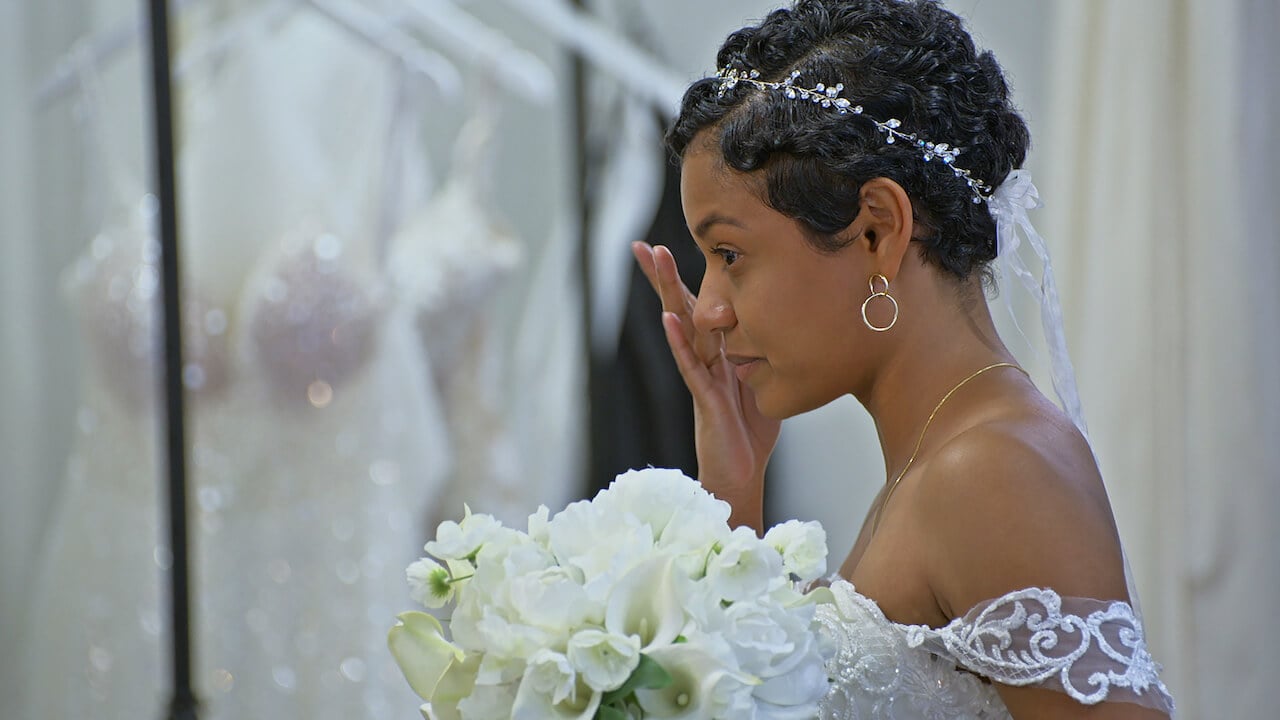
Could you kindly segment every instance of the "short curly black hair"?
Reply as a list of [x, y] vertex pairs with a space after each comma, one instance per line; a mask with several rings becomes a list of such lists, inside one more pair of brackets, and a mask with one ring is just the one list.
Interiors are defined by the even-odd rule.
[[[844, 84], [843, 96], [864, 107], [866, 116], [882, 120], [900, 118], [903, 131], [962, 148], [956, 163], [993, 188], [1024, 161], [1031, 141], [1027, 126], [1011, 102], [1009, 88], [993, 54], [977, 50], [961, 19], [932, 0], [799, 0], [792, 7], [773, 11], [759, 24], [732, 32], [717, 55], [718, 67], [759, 72], [761, 81], [778, 82], [798, 70], [800, 86]], [[869, 118], [842, 114], [814, 103], [786, 99], [781, 91], [763, 89], [741, 82], [721, 95], [717, 77], [696, 81], [685, 94], [679, 116], [667, 134], [667, 145], [678, 160], [702, 130], [718, 131], [718, 146], [727, 166], [743, 172], [763, 171], [768, 206], [799, 221], [816, 248], [833, 252], [851, 241], [836, 237], [857, 217], [861, 185], [872, 178], [888, 177], [901, 185], [912, 200], [916, 222], [924, 228], [916, 237], [925, 260], [963, 280], [995, 258], [995, 226], [985, 202], [975, 204], [970, 186], [939, 161], [925, 162], [920, 151], [906, 143], [888, 144]]]

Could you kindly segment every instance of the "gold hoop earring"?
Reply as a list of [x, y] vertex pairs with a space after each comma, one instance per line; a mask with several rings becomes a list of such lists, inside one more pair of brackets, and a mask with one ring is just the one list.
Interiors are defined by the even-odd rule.
[[[865, 325], [870, 329], [877, 332], [884, 332], [889, 330], [895, 325], [898, 318], [899, 310], [897, 302], [889, 293], [889, 281], [884, 275], [877, 273], [871, 276], [869, 280], [870, 296], [862, 303], [861, 314]], [[893, 316], [887, 326], [876, 326], [868, 319], [867, 310], [868, 304], [877, 297], [883, 297], [891, 303], [893, 308]], [[884, 283], [883, 290], [876, 290], [877, 279]]]

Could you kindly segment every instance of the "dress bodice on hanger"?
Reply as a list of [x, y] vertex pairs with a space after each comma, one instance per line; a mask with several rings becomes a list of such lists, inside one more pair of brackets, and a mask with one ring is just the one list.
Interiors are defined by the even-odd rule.
[[895, 720], [1011, 717], [992, 683], [1043, 687], [1066, 693], [1080, 703], [1091, 704], [1105, 700], [1135, 703], [1172, 713], [1173, 702], [1158, 675], [1160, 669], [1146, 649], [1142, 626], [1127, 603], [1061, 597], [1052, 590], [1027, 588], [984, 603], [941, 628], [893, 623], [873, 600], [858, 593], [850, 583], [839, 578], [830, 586], [836, 602], [819, 607], [817, 616], [825, 634], [834, 641], [836, 652], [827, 666], [834, 683], [822, 704], [822, 720]]
[[476, 328], [521, 256], [521, 249], [514, 235], [490, 220], [494, 210], [484, 204], [471, 177], [465, 171], [447, 182], [421, 211], [409, 219], [393, 240], [390, 252], [390, 272], [399, 293], [415, 308], [416, 322], [425, 341], [437, 383], [444, 386], [467, 356], [468, 334]]
[[[388, 303], [368, 218], [376, 202], [379, 152], [386, 121], [387, 70], [378, 59], [312, 15], [296, 14], [278, 28], [262, 27], [249, 32], [234, 55], [210, 73], [190, 72], [183, 85], [187, 124], [181, 160], [181, 196], [185, 386], [198, 403], [222, 398], [231, 383], [253, 375], [264, 376], [284, 408], [326, 405], [341, 385], [350, 383], [372, 356]], [[90, 360], [105, 385], [128, 410], [152, 410], [160, 372], [160, 273], [155, 198], [137, 191], [138, 203], [113, 217], [68, 272], [66, 287], [84, 327]], [[311, 117], [339, 91], [358, 111], [339, 111]]]
[[[62, 286], [79, 321], [87, 347], [85, 355], [102, 386], [131, 414], [153, 411], [161, 376], [161, 334], [159, 305], [161, 300], [160, 247], [154, 231], [156, 210], [155, 196], [147, 195], [109, 226], [102, 229], [64, 274]], [[210, 306], [198, 293], [187, 288], [184, 304], [184, 357], [188, 369], [184, 383], [192, 393], [219, 393], [225, 387], [229, 360], [225, 309]]]
[[[385, 314], [385, 295], [376, 279], [362, 277], [345, 264], [342, 239], [327, 232], [299, 232], [289, 237], [260, 268], [240, 299], [214, 304], [195, 282], [183, 291], [184, 387], [198, 402], [220, 399], [237, 374], [261, 373], [279, 397], [281, 408], [309, 404], [320, 408], [331, 402], [336, 388], [352, 380], [373, 354], [381, 319]], [[87, 356], [104, 387], [131, 413], [152, 412], [161, 375], [160, 288], [159, 246], [147, 220], [154, 199], [147, 195], [131, 218], [101, 232], [71, 269], [66, 285], [89, 347]]]

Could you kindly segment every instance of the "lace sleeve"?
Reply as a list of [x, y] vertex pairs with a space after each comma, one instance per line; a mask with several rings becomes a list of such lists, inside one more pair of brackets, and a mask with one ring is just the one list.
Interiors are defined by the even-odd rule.
[[1134, 703], [1173, 714], [1173, 700], [1158, 676], [1161, 669], [1148, 652], [1141, 625], [1129, 603], [1060, 596], [1052, 590], [1033, 588], [1017, 591], [980, 605], [940, 629], [912, 625], [907, 632], [908, 644], [951, 659], [959, 666], [1006, 685], [1047, 687], [1065, 693], [1083, 704], [1095, 704], [1107, 700]]

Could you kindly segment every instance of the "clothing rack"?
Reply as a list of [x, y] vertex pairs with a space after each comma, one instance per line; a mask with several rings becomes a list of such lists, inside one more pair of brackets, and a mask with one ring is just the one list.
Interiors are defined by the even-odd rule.
[[[307, 7], [351, 34], [374, 50], [397, 60], [408, 70], [427, 79], [441, 95], [454, 100], [462, 93], [462, 77], [456, 66], [442, 55], [416, 41], [400, 26], [350, 0], [273, 0], [243, 11], [243, 15], [229, 21], [208, 40], [195, 43], [175, 61], [176, 75], [181, 75], [206, 58], [225, 52], [255, 24], [299, 6]], [[40, 84], [35, 94], [36, 107], [46, 107], [74, 90], [78, 86], [82, 63], [88, 62], [100, 66], [108, 65], [140, 40], [147, 28], [145, 15], [139, 14], [138, 18], [123, 21], [102, 32], [77, 41], [72, 50], [60, 59], [53, 70]], [[192, 8], [204, 0], [173, 0], [175, 10]]]

